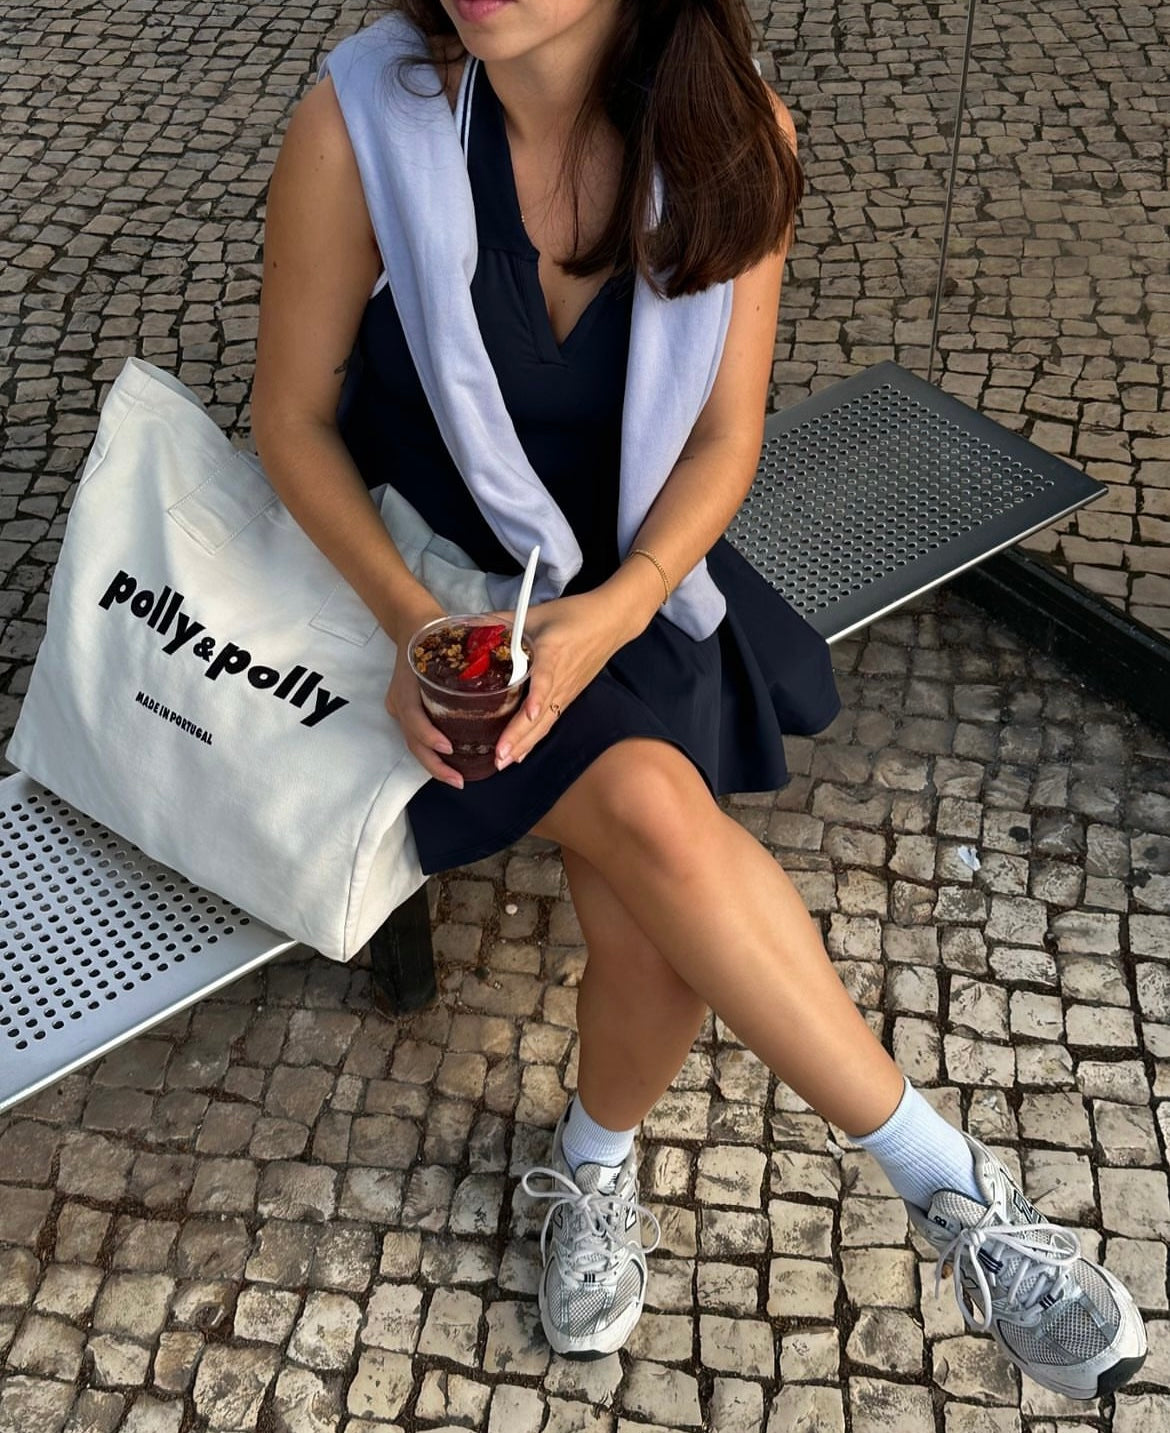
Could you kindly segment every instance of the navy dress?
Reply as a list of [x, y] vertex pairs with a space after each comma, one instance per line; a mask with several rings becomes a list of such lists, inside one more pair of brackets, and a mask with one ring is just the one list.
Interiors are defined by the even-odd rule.
[[[713, 635], [697, 642], [661, 615], [615, 655], [522, 763], [458, 791], [432, 779], [409, 803], [409, 816], [423, 869], [429, 873], [472, 862], [510, 845], [539, 822], [569, 785], [610, 745], [632, 736], [670, 741], [693, 761], [714, 793], [775, 790], [787, 783], [783, 733], [810, 734], [825, 728], [840, 708], [825, 641], [721, 538], [707, 557], [711, 576], [727, 600], [727, 616]], [[467, 155], [480, 247], [472, 294], [479, 324], [510, 415], [529, 461], [572, 525], [585, 559], [565, 595], [592, 589], [618, 567], [617, 526], [620, 433], [633, 293], [628, 275], [608, 280], [561, 344], [552, 332], [537, 272], [538, 255], [521, 221], [502, 109], [481, 68], [475, 87]], [[390, 482], [439, 533], [460, 545], [484, 571], [510, 574], [520, 570], [489, 529], [445, 448], [413, 364], [389, 289], [383, 286], [366, 307], [339, 407], [339, 430], [368, 486]]]

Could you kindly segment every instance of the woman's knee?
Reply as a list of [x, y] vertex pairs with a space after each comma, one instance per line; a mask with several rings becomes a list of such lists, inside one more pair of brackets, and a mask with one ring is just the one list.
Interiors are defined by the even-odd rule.
[[[592, 841], [612, 857], [643, 857], [681, 869], [695, 861], [707, 823], [721, 815], [705, 783], [689, 759], [669, 743], [647, 739], [628, 739], [607, 749], [569, 791], [572, 799], [563, 803], [562, 824], [587, 821]], [[558, 835], [563, 844], [572, 845], [571, 831]]]

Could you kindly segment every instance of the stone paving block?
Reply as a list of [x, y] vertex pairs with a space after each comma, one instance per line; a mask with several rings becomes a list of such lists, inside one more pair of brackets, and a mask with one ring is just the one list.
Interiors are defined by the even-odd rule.
[[[830, 1265], [807, 1259], [775, 1258], [770, 1262], [768, 1294], [766, 1309], [769, 1316], [775, 1318], [795, 1318], [826, 1321], [833, 1317], [839, 1286], [838, 1278]], [[848, 1265], [845, 1279], [848, 1287]], [[850, 1297], [856, 1301], [856, 1296], [851, 1292]]]
[[1105, 1242], [1104, 1264], [1121, 1279], [1142, 1309], [1165, 1310], [1169, 1308], [1166, 1277], [1167, 1251], [1163, 1243], [1156, 1240], [1110, 1237]]
[[122, 1421], [126, 1400], [121, 1394], [88, 1389], [80, 1394], [65, 1427], [65, 1433], [115, 1433]]
[[691, 1256], [698, 1250], [705, 1257], [729, 1257], [750, 1256], [765, 1250], [768, 1234], [767, 1220], [762, 1213], [713, 1208], [701, 1209], [698, 1246], [695, 1240], [695, 1217], [692, 1211], [676, 1206], [665, 1206], [655, 1211], [661, 1226], [661, 1248], [684, 1258]]
[[37, 1429], [39, 1433], [61, 1433], [74, 1398], [74, 1385], [37, 1378], [17, 1376], [6, 1380], [4, 1386], [0, 1388], [0, 1428], [11, 1431]]
[[764, 1415], [764, 1397], [760, 1385], [742, 1378], [718, 1378], [714, 1379], [709, 1410], [709, 1427], [722, 1433], [761, 1433]]
[[435, 1236], [426, 1238], [423, 1248], [420, 1272], [427, 1283], [460, 1284], [482, 1284], [492, 1281], [498, 1273], [499, 1261], [493, 1246], [482, 1241]]
[[1098, 1171], [1101, 1215], [1104, 1226], [1108, 1232], [1140, 1238], [1151, 1233], [1161, 1238], [1170, 1238], [1170, 1199], [1167, 1188], [1167, 1175], [1161, 1170], [1129, 1169], [1103, 1169]]
[[856, 1365], [881, 1372], [911, 1375], [921, 1373], [924, 1347], [922, 1330], [909, 1315], [897, 1309], [883, 1308], [864, 1308], [859, 1311], [857, 1320], [846, 1344], [846, 1355]]
[[362, 1310], [355, 1300], [339, 1294], [314, 1291], [307, 1296], [303, 1310], [288, 1345], [288, 1356], [309, 1368], [324, 1372], [341, 1371], [348, 1366], [362, 1320]]
[[836, 1382], [838, 1378], [840, 1354], [839, 1334], [836, 1328], [798, 1329], [781, 1336], [780, 1375], [782, 1384], [805, 1382]]
[[763, 1151], [726, 1146], [703, 1149], [699, 1154], [694, 1197], [703, 1204], [728, 1205], [756, 1209], [760, 1208], [762, 1188], [767, 1161]]
[[410, 1359], [404, 1355], [377, 1349], [366, 1349], [361, 1354], [356, 1373], [347, 1391], [346, 1406], [349, 1413], [359, 1418], [367, 1417], [380, 1420], [395, 1419], [401, 1412], [411, 1391], [413, 1381]]
[[149, 1348], [123, 1337], [109, 1334], [95, 1334], [90, 1336], [86, 1348], [86, 1354], [91, 1366], [90, 1382], [100, 1388], [139, 1387], [145, 1383], [151, 1355]]
[[840, 1222], [840, 1241], [842, 1246], [902, 1245], [907, 1231], [907, 1217], [902, 1199], [867, 1197], [850, 1194], [842, 1203]]
[[1153, 1394], [1128, 1394], [1121, 1391], [1116, 1398], [1113, 1427], [1114, 1433], [1164, 1433], [1170, 1414], [1170, 1400], [1165, 1395]]
[[672, 1368], [642, 1360], [634, 1360], [630, 1363], [622, 1395], [622, 1403], [625, 1410], [644, 1418], [663, 1419], [677, 1427], [700, 1427], [703, 1421], [700, 1406], [698, 1384], [693, 1376]]
[[620, 1355], [613, 1354], [597, 1360], [580, 1361], [553, 1359], [544, 1378], [544, 1388], [551, 1395], [563, 1395], [567, 1399], [581, 1399], [597, 1407], [609, 1407], [613, 1405], [615, 1393], [624, 1376]]
[[284, 1368], [278, 1376], [272, 1399], [272, 1406], [277, 1428], [288, 1433], [333, 1433], [337, 1428], [341, 1410], [338, 1387], [328, 1383], [318, 1375], [302, 1368]]
[[942, 1339], [934, 1345], [932, 1370], [935, 1382], [949, 1395], [981, 1404], [1017, 1405], [1019, 1395], [1019, 1373], [987, 1337], [964, 1336]]
[[1016, 1051], [1009, 1045], [958, 1035], [946, 1035], [943, 1042], [948, 1078], [961, 1084], [1007, 1086], [1014, 1084], [1016, 1073]]
[[[53, 1264], [47, 1268], [35, 1299], [35, 1307], [43, 1313], [56, 1314], [74, 1321], [81, 1321], [91, 1309], [102, 1281], [102, 1273], [99, 1269], [76, 1265]], [[22, 1266], [32, 1277], [27, 1285], [24, 1298], [12, 1302], [26, 1303], [32, 1294], [39, 1265], [31, 1255], [26, 1255], [32, 1264]], [[0, 1255], [0, 1305], [10, 1301], [5, 1296], [4, 1259]], [[25, 1251], [11, 1250], [6, 1252], [12, 1255], [24, 1255]]]
[[72, 1382], [80, 1370], [85, 1339], [82, 1332], [59, 1320], [31, 1314], [24, 1319], [7, 1353], [6, 1363], [9, 1370], [29, 1375]]
[[846, 1293], [853, 1305], [910, 1309], [916, 1306], [916, 1273], [914, 1256], [907, 1250], [869, 1248], [865, 1249], [843, 1249], [840, 1256]]
[[545, 1402], [538, 1390], [521, 1387], [510, 1387], [505, 1385], [496, 1388], [492, 1395], [488, 1427], [488, 1433], [539, 1433], [545, 1416]]
[[632, 1357], [650, 1360], [655, 1363], [681, 1363], [690, 1361], [694, 1345], [694, 1318], [688, 1314], [651, 1313], [643, 1315], [625, 1346]]
[[122, 1215], [115, 1223], [110, 1260], [113, 1268], [152, 1273], [162, 1273], [169, 1267], [180, 1230], [178, 1221], [157, 1219], [145, 1220]]
[[[960, 1402], [948, 1402], [944, 1410], [945, 1424], [945, 1433], [1020, 1433], [1021, 1425], [1018, 1411], [1004, 1408], [986, 1407]], [[1058, 1433], [1087, 1433], [1087, 1430], [1078, 1430], [1069, 1425], [1064, 1425]], [[1045, 1433], [1040, 1425], [1034, 1425], [1036, 1433]]]
[[164, 1326], [175, 1283], [171, 1277], [159, 1275], [116, 1274], [111, 1276], [102, 1287], [93, 1315], [93, 1328], [98, 1331], [124, 1334], [144, 1342], [156, 1337]]
[[465, 1366], [474, 1364], [479, 1331], [479, 1324], [483, 1311], [481, 1299], [468, 1291], [445, 1289], [437, 1289], [432, 1298], [418, 1346], [419, 1352], [449, 1359]]
[[240, 1337], [256, 1343], [282, 1344], [291, 1332], [301, 1308], [301, 1295], [263, 1285], [242, 1290], [235, 1306], [235, 1332]]
[[833, 1215], [831, 1209], [793, 1201], [773, 1200], [768, 1209], [771, 1232], [771, 1247], [775, 1253], [800, 1257], [828, 1259], [832, 1254]]
[[933, 1433], [934, 1421], [929, 1392], [924, 1388], [867, 1378], [850, 1378], [848, 1385], [848, 1399], [854, 1433], [880, 1433], [891, 1428], [897, 1428], [905, 1433]]
[[697, 1272], [696, 1303], [700, 1309], [748, 1315], [755, 1313], [759, 1304], [759, 1274], [755, 1267], [703, 1260], [699, 1265]]
[[1081, 1096], [1073, 1092], [1027, 1093], [1020, 1098], [1019, 1119], [1021, 1134], [1025, 1140], [1080, 1149], [1090, 1148], [1092, 1141], [1086, 1105]]
[[423, 1291], [414, 1285], [387, 1283], [376, 1286], [368, 1305], [365, 1322], [360, 1335], [363, 1344], [408, 1354], [414, 1351], [421, 1330]]
[[772, 1327], [769, 1323], [758, 1320], [704, 1315], [699, 1318], [702, 1366], [721, 1372], [734, 1373], [750, 1378], [772, 1379], [776, 1370], [776, 1352]]
[[841, 1390], [812, 1384], [802, 1384], [780, 1389], [772, 1403], [766, 1433], [835, 1433], [845, 1433], [845, 1422]]
[[1097, 1140], [1102, 1149], [1106, 1162], [1110, 1164], [1156, 1166], [1162, 1163], [1154, 1117], [1149, 1110], [1128, 1104], [1094, 1101], [1093, 1106], [1093, 1122]]
[[543, 1375], [548, 1366], [551, 1353], [540, 1326], [539, 1311], [533, 1303], [497, 1302], [489, 1306], [486, 1317], [487, 1337], [483, 1366], [485, 1371], [494, 1375]]

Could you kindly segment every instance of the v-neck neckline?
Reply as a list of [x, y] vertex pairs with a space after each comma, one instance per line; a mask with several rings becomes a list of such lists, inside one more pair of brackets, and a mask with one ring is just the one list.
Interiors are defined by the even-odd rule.
[[550, 316], [547, 297], [540, 282], [539, 267], [541, 252], [533, 243], [524, 225], [503, 108], [480, 61], [472, 60], [476, 68], [468, 127], [467, 146], [470, 155], [481, 96], [487, 99], [490, 121], [498, 139], [501, 161], [507, 179], [502, 187], [509, 223], [515, 242], [517, 255], [524, 260], [525, 298], [535, 336], [546, 361], [563, 362], [578, 339], [588, 332], [601, 301], [620, 280], [621, 275], [611, 274], [591, 297], [563, 338], [558, 339]]

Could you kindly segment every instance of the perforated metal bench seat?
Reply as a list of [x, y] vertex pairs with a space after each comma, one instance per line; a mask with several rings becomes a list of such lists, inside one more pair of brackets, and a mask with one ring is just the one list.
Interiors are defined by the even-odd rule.
[[[892, 364], [881, 364], [769, 419], [758, 477], [728, 536], [741, 552], [830, 641], [844, 636], [1085, 503], [1103, 486]], [[290, 948], [292, 941], [164, 868], [19, 774], [0, 783], [0, 1111], [19, 1101]], [[399, 915], [388, 939], [406, 986], [426, 989], [432, 972], [425, 897], [421, 892]]]

